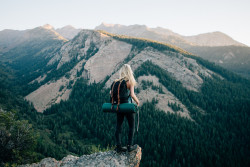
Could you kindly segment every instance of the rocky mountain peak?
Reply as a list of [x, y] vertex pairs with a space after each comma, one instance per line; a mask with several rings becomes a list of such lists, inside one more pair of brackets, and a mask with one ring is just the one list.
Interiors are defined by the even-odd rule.
[[54, 29], [54, 27], [49, 24], [46, 24], [42, 26], [43, 28], [48, 29]]
[[51, 39], [58, 40], [67, 41], [67, 39], [65, 39], [62, 35], [55, 31], [55, 30], [51, 25], [47, 24], [46, 25], [38, 27], [35, 28], [28, 31], [27, 32], [24, 37], [27, 38], [32, 38], [47, 39]]
[[63, 158], [61, 161], [57, 161], [56, 159], [52, 158], [46, 158], [37, 163], [32, 164], [22, 165], [19, 167], [38, 167], [42, 166], [57, 167], [69, 167], [82, 166], [86, 167], [101, 166], [106, 166], [127, 167], [139, 167], [142, 154], [141, 148], [138, 146], [136, 150], [129, 153], [128, 152], [124, 153], [118, 154], [114, 151], [100, 152], [89, 155], [84, 155], [80, 157], [69, 155], [68, 156]]
[[[56, 32], [52, 26], [48, 24], [45, 24], [47, 25], [37, 27], [32, 29], [22, 30], [6, 30], [0, 31], [0, 51], [5, 52], [9, 51], [9, 50], [19, 46], [21, 44], [29, 45], [27, 44], [30, 43], [34, 49], [34, 41], [35, 41], [39, 43], [37, 46], [39, 45], [45, 41], [57, 41], [64, 42], [68, 40], [63, 37], [63, 36]], [[31, 48], [29, 47], [27, 46], [27, 48]]]

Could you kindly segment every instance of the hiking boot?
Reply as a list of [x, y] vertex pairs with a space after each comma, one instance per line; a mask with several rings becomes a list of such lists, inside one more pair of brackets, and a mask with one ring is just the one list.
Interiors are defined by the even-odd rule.
[[117, 153], [126, 152], [127, 150], [127, 148], [125, 147], [121, 147], [121, 145], [117, 145], [115, 149], [115, 150]]
[[137, 145], [127, 145], [127, 148], [128, 152], [131, 152], [137, 149]]

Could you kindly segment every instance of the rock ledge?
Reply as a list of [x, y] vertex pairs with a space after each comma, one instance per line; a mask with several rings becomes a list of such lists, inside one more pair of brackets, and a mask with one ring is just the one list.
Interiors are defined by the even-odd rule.
[[100, 152], [89, 155], [84, 155], [80, 157], [69, 155], [68, 156], [63, 158], [61, 161], [57, 161], [56, 159], [52, 158], [46, 158], [42, 160], [38, 163], [36, 163], [18, 166], [21, 167], [84, 167], [114, 167], [139, 167], [140, 162], [142, 154], [141, 149], [138, 145], [136, 150], [129, 153], [127, 152], [121, 153], [119, 154], [114, 151]]

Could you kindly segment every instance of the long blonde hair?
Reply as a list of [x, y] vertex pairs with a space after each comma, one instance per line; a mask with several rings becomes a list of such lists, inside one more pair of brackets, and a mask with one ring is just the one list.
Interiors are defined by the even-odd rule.
[[120, 72], [120, 74], [119, 79], [115, 80], [118, 81], [124, 79], [124, 80], [128, 80], [131, 85], [135, 86], [137, 83], [134, 77], [134, 74], [129, 64], [124, 64], [121, 69]]

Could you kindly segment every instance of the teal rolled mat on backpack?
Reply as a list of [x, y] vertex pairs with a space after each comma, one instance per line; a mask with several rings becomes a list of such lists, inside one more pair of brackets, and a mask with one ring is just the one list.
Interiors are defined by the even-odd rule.
[[[104, 112], [117, 113], [121, 112], [119, 113], [136, 113], [137, 111], [137, 105], [133, 103], [123, 103], [119, 104], [119, 106], [118, 110], [116, 110], [117, 108], [117, 104], [114, 104], [113, 107], [112, 106], [112, 103], [104, 103], [102, 106], [102, 111]], [[111, 106], [112, 108], [111, 110]]]

